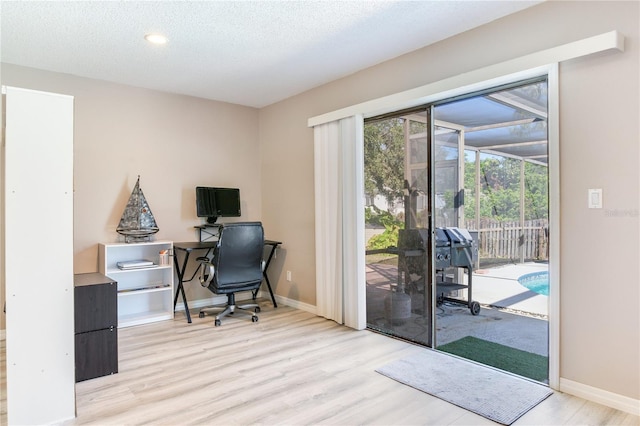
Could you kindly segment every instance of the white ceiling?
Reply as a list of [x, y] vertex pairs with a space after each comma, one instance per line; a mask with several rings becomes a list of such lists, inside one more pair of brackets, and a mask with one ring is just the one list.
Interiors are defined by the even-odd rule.
[[[189, 95], [256, 107], [262, 107], [387, 60], [537, 4], [544, 0], [520, 1], [377, 1], [133, 1], [2, 1], [0, 5], [1, 22], [0, 57], [2, 62], [54, 71], [152, 89]], [[151, 45], [142, 38], [148, 32], [160, 32], [170, 39], [165, 46]]]

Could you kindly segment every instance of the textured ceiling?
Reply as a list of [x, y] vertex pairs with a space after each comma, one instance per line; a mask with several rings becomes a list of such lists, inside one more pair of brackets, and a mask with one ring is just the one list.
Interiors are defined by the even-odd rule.
[[[204, 1], [62, 1], [50, 2], [1, 0], [0, 5], [1, 22], [0, 55], [2, 62], [43, 69], [153, 89], [257, 107], [262, 107], [526, 8], [543, 1]], [[161, 46], [151, 45], [142, 38], [148, 32], [160, 32], [169, 38], [168, 44]]]

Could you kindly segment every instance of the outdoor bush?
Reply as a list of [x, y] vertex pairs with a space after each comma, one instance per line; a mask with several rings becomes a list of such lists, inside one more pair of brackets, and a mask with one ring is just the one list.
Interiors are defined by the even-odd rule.
[[367, 243], [367, 249], [382, 249], [393, 246], [397, 247], [399, 230], [403, 228], [404, 222], [387, 211], [383, 211], [375, 207], [369, 207], [365, 209], [365, 222], [374, 225], [379, 225], [384, 226], [385, 230], [380, 234], [371, 237]]

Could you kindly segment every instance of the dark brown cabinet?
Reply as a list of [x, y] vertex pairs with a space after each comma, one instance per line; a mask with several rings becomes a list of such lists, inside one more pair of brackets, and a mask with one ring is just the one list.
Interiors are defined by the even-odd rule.
[[77, 382], [116, 373], [118, 372], [117, 329], [117, 282], [102, 274], [96, 273], [89, 273], [85, 274], [75, 274], [74, 279], [75, 333], [75, 373]]

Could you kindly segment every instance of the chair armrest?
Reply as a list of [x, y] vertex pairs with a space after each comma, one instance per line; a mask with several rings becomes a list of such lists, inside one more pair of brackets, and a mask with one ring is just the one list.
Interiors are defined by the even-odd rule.
[[209, 258], [203, 257], [205, 258], [197, 258], [200, 259], [204, 259], [204, 261], [200, 261], [199, 272], [199, 279], [200, 283], [203, 287], [207, 287], [212, 280], [214, 276], [215, 272], [215, 268], [213, 264], [209, 262]]

